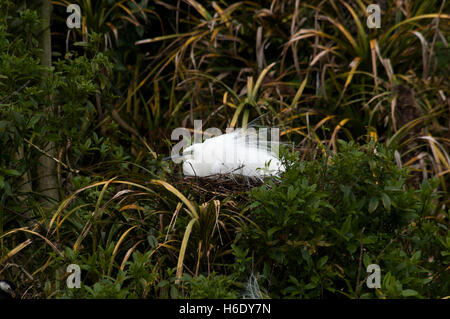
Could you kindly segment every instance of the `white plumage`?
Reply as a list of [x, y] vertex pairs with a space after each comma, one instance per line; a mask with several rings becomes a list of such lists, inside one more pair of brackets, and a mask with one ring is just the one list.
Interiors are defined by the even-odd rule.
[[197, 143], [186, 148], [183, 153], [183, 173], [187, 176], [192, 176], [203, 177], [220, 174], [242, 175], [247, 177], [260, 178], [271, 175], [277, 176], [284, 171], [284, 167], [277, 156], [278, 144], [274, 142], [269, 142], [264, 138], [262, 139], [257, 136], [254, 129], [238, 129], [233, 132], [207, 139], [202, 143]]

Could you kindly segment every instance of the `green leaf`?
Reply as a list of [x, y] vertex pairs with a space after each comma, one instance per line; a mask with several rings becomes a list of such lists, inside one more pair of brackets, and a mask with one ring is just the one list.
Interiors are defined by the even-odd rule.
[[374, 197], [372, 197], [369, 203], [369, 213], [371, 213], [375, 211], [377, 209], [379, 201], [378, 198]]
[[391, 206], [391, 200], [387, 194], [383, 193], [382, 194], [382, 198], [383, 206], [386, 208], [384, 209], [390, 210]]
[[368, 254], [364, 254], [363, 257], [363, 263], [366, 269], [370, 264], [372, 264], [370, 257]]
[[294, 185], [290, 185], [288, 189], [287, 195], [287, 199], [288, 201], [292, 201], [297, 195], [299, 189], [298, 188], [296, 189], [292, 186]]
[[8, 182], [4, 182], [3, 189], [4, 189], [6, 194], [10, 196], [13, 196], [11, 188], [11, 186]]
[[167, 280], [163, 280], [159, 282], [157, 286], [157, 287], [162, 288], [168, 285], [169, 285], [169, 281]]
[[8, 121], [3, 121], [5, 120], [1, 121], [0, 122], [0, 130], [1, 130], [6, 127], [10, 126], [10, 122]]
[[259, 206], [261, 203], [257, 201], [254, 202], [248, 206], [249, 210], [251, 210]]
[[12, 113], [15, 121], [17, 124], [17, 126], [22, 127], [25, 125], [25, 120], [23, 115], [17, 112], [13, 111]]
[[320, 258], [317, 264], [318, 268], [322, 268], [326, 263], [328, 260], [328, 256], [323, 256], [325, 257]]
[[350, 214], [346, 219], [341, 228], [340, 232], [342, 236], [344, 236], [350, 231], [352, 218]]
[[290, 279], [295, 285], [300, 286], [300, 281], [299, 283], [298, 279], [291, 275], [289, 277]]
[[6, 175], [13, 176], [19, 176], [22, 174], [16, 170], [12, 169], [4, 169], [3, 171]]
[[358, 245], [357, 244], [353, 242], [354, 243], [349, 243], [347, 246], [347, 250], [352, 254], [354, 254], [358, 248]]
[[415, 252], [411, 258], [412, 261], [418, 261], [420, 259], [422, 251], [421, 253], [421, 250], [419, 250]]
[[312, 261], [311, 257], [307, 249], [302, 249], [301, 251], [303, 259], [307, 262], [308, 266], [310, 266], [312, 262]]
[[267, 236], [269, 240], [271, 239], [273, 234], [277, 231], [281, 229], [280, 227], [274, 227], [270, 228], [267, 232]]
[[405, 297], [409, 297], [418, 295], [418, 292], [414, 290], [411, 289], [407, 289], [402, 291], [402, 296]]
[[72, 45], [76, 46], [87, 47], [88, 45], [88, 43], [87, 42], [79, 41], [80, 42], [76, 42]]
[[158, 242], [155, 236], [151, 235], [150, 234], [147, 238], [147, 240], [149, 244], [152, 248], [155, 248], [157, 246]]
[[364, 245], [373, 244], [377, 242], [378, 241], [378, 237], [374, 235], [370, 235], [368, 236], [363, 238], [363, 243]]
[[28, 128], [34, 128], [35, 126], [39, 121], [41, 117], [40, 115], [33, 115], [28, 124]]
[[58, 142], [62, 140], [60, 139], [62, 139], [60, 135], [56, 133], [50, 133], [46, 135], [46, 139], [49, 141], [54, 142]]
[[317, 284], [312, 282], [308, 284], [304, 287], [306, 289], [304, 290], [309, 290], [313, 289], [317, 287]]

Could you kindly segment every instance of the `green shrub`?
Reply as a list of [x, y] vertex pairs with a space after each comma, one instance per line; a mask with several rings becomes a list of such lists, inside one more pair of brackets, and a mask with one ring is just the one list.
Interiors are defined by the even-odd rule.
[[208, 276], [200, 275], [196, 277], [185, 276], [186, 280], [185, 282], [188, 288], [189, 292], [189, 298], [198, 299], [206, 298], [213, 299], [230, 299], [238, 297], [238, 292], [235, 287], [235, 279], [231, 276], [219, 275], [215, 273], [212, 273]]
[[[340, 151], [336, 154], [329, 154], [312, 161], [298, 161], [298, 154], [288, 155], [287, 160], [288, 169], [279, 182], [272, 181], [268, 184], [252, 190], [247, 208], [256, 226], [249, 224], [234, 249], [242, 256], [244, 250], [253, 257], [254, 269], [249, 269], [251, 264], [245, 263], [247, 272], [260, 272], [262, 285], [267, 289], [271, 297], [316, 298], [345, 296], [352, 297], [403, 297], [409, 296], [424, 297], [444, 297], [448, 292], [448, 275], [443, 273], [448, 261], [449, 238], [447, 234], [448, 212], [439, 212], [433, 203], [439, 197], [434, 190], [437, 181], [424, 182], [418, 191], [407, 186], [408, 170], [397, 168], [392, 153], [374, 142], [361, 146], [340, 141]], [[366, 267], [373, 263], [380, 265], [382, 285], [377, 291], [366, 287]]]

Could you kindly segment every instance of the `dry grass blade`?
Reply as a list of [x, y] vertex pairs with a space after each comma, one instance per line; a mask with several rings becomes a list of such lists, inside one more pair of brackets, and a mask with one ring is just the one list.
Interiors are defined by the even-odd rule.
[[21, 227], [23, 228], [19, 228], [13, 229], [4, 233], [1, 236], [0, 234], [0, 239], [9, 235], [13, 234], [17, 232], [24, 232], [32, 234], [39, 237], [45, 241], [52, 249], [62, 257], [63, 255], [57, 248], [49, 239], [42, 235], [34, 231], [30, 230], [26, 227]]
[[138, 210], [144, 210], [144, 208], [135, 204], [129, 204], [124, 206], [119, 209], [119, 212], [121, 212], [125, 210], [131, 209]]
[[235, 128], [239, 116], [245, 106], [246, 102], [244, 101], [245, 102], [241, 102], [234, 113], [233, 117], [230, 124], [230, 128]]
[[[313, 29], [301, 29], [296, 33], [292, 36], [286, 44], [286, 46], [290, 45], [302, 39], [317, 36], [330, 39], [332, 40], [336, 40], [336, 38], [326, 33]], [[287, 48], [283, 49], [286, 50], [286, 49]]]
[[313, 131], [315, 131], [319, 128], [326, 122], [331, 119], [335, 118], [337, 116], [333, 115], [329, 115], [325, 117], [318, 122], [313, 129]]
[[165, 239], [166, 242], [168, 240], [169, 232], [174, 229], [177, 218], [180, 210], [181, 210], [182, 204], [183, 203], [178, 203], [175, 210], [174, 214], [173, 214], [170, 222], [168, 227]]
[[344, 87], [337, 103], [337, 105], [340, 105], [340, 103], [346, 91], [352, 80], [356, 70], [358, 67], [361, 61], [362, 60], [358, 57], [356, 57], [350, 64], [351, 69], [347, 76], [346, 83], [345, 81]]
[[[77, 206], [68, 212], [62, 219], [60, 218], [61, 216], [58, 217], [58, 220], [52, 233], [51, 232], [52, 236], [55, 232], [58, 232], [57, 238], [59, 239], [59, 229], [70, 216], [76, 211], [80, 209], [91, 205], [89, 204], [82, 204]], [[49, 228], [50, 230], [50, 227]]]
[[425, 79], [427, 78], [429, 70], [428, 59], [427, 60], [428, 45], [426, 40], [422, 34], [420, 32], [416, 31], [412, 31], [411, 33], [418, 37], [421, 43], [422, 51], [422, 63], [423, 65], [422, 78]]
[[116, 255], [121, 244], [129, 233], [132, 230], [138, 226], [136, 225], [131, 227], [122, 234], [119, 239], [115, 246], [112, 254], [108, 271], [108, 276], [111, 274], [113, 262]]
[[371, 57], [372, 69], [374, 80], [374, 92], [377, 92], [378, 88], [378, 76], [376, 62], [376, 51], [375, 47], [377, 46], [376, 39], [375, 39], [370, 40]]
[[340, 121], [339, 123], [335, 128], [332, 134], [332, 136], [330, 140], [330, 143], [333, 147], [334, 152], [336, 152], [336, 138], [337, 134], [339, 131], [350, 119], [347, 118]]
[[362, 24], [358, 16], [349, 4], [345, 1], [340, 0], [342, 1], [340, 2], [345, 6], [352, 16], [355, 23], [357, 27], [358, 39], [359, 44], [362, 46], [363, 52], [359, 51], [359, 52], [362, 57], [366, 55], [367, 49], [368, 37]]
[[186, 2], [187, 2], [195, 8], [202, 16], [205, 20], [211, 20], [212, 18], [208, 11], [204, 8], [201, 4], [194, 0], [186, 0]]
[[332, 47], [325, 47], [321, 52], [314, 56], [314, 57], [310, 63], [309, 66], [311, 67], [315, 65], [321, 58], [331, 52], [334, 53], [336, 52], [334, 51], [338, 49], [337, 45]]
[[348, 41], [352, 47], [355, 51], [356, 52], [358, 52], [358, 48], [357, 41], [353, 38], [351, 34], [343, 25], [332, 18], [328, 16], [319, 15], [319, 19], [323, 20], [328, 21], [338, 28], [339, 32], [340, 30], [344, 36]]
[[297, 104], [301, 97], [303, 93], [305, 87], [308, 80], [308, 73], [307, 73], [304, 80], [302, 82], [300, 86], [295, 95], [290, 107], [293, 109], [297, 106]]
[[[255, 85], [251, 91], [249, 98], [252, 101], [254, 101], [258, 91], [261, 85], [263, 80], [269, 71], [276, 63], [274, 62], [275, 63], [271, 63], [270, 65], [263, 69], [258, 78]], [[250, 92], [250, 88], [248, 88], [249, 90]]]
[[413, 17], [400, 22], [390, 28], [384, 33], [379, 42], [392, 41], [392, 39], [388, 39], [388, 38], [394, 30], [405, 24], [407, 24], [411, 22], [423, 19], [432, 19], [436, 18], [445, 19], [450, 19], [450, 15], [446, 14], [438, 14], [434, 13], [432, 14], [427, 14]]
[[155, 37], [150, 39], [146, 39], [140, 40], [135, 42], [135, 45], [138, 45], [151, 43], [155, 42], [168, 40], [191, 36], [197, 33], [196, 31], [192, 31], [194, 32], [182, 33], [172, 34], [168, 35]]
[[50, 232], [50, 230], [54, 222], [59, 216], [62, 212], [71, 202], [76, 196], [78, 194], [84, 191], [85, 190], [98, 186], [104, 185], [107, 182], [103, 181], [101, 182], [97, 182], [87, 186], [81, 188], [76, 191], [67, 198], [64, 200], [62, 202], [59, 206], [55, 213], [50, 221], [47, 232]]
[[168, 183], [164, 181], [160, 180], [151, 180], [150, 183], [161, 185], [176, 196], [188, 207], [191, 217], [198, 219], [198, 214], [196, 209], [192, 203], [191, 201], [190, 201], [174, 187]]
[[90, 220], [86, 223], [81, 233], [77, 239], [73, 247], [73, 251], [77, 251], [80, 246], [80, 245], [83, 240], [87, 235], [91, 228], [95, 219], [98, 218], [104, 208], [100, 209], [100, 205], [109, 185], [115, 178], [113, 178], [104, 183], [104, 184], [96, 203], [95, 209]]
[[430, 114], [425, 115], [415, 119], [409, 122], [404, 125], [387, 140], [386, 145], [386, 146], [390, 148], [394, 148], [399, 142], [402, 137], [412, 129], [420, 123], [428, 119], [433, 118], [439, 114], [440, 113], [442, 113], [442, 111], [437, 111], [439, 112], [430, 112]]
[[215, 211], [215, 215], [216, 217], [214, 227], [211, 235], [213, 234], [216, 229], [217, 229], [218, 234], [221, 242], [223, 246], [223, 244], [222, 237], [221, 237], [219, 225], [219, 218], [220, 208], [221, 204], [219, 200], [213, 200]]
[[0, 261], [0, 265], [4, 264], [4, 262], [10, 258], [15, 255], [30, 244], [32, 243], [31, 239], [27, 239], [27, 240], [18, 245], [7, 253]]
[[179, 283], [182, 276], [183, 270], [183, 264], [186, 250], [189, 239], [193, 226], [197, 220], [198, 219], [192, 219], [188, 224], [184, 233], [182, 244], [180, 250], [178, 259], [176, 276], [177, 278], [176, 283], [178, 284]]
[[433, 153], [436, 162], [440, 167], [439, 163], [441, 163], [447, 168], [445, 169], [450, 169], [450, 157], [443, 146], [433, 137], [429, 135], [427, 136], [422, 136], [418, 138], [423, 139], [424, 139], [428, 141]]
[[124, 270], [125, 266], [126, 263], [131, 255], [135, 250], [138, 245], [146, 241], [144, 240], [140, 240], [129, 249], [127, 251], [122, 261], [120, 268], [122, 270]]
[[397, 103], [397, 96], [394, 96], [392, 99], [391, 104], [391, 108], [390, 106], [391, 112], [391, 119], [393, 127], [394, 132], [398, 131], [397, 130], [397, 126], [396, 122], [395, 111]]

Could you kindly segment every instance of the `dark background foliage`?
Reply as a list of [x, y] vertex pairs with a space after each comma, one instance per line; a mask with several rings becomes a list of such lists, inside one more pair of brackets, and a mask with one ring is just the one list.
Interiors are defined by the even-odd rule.
[[[368, 29], [366, 6], [375, 1], [356, 0], [308, 1], [297, 0], [240, 2], [120, 0], [3, 1], [0, 5], [0, 277], [15, 281], [22, 298], [238, 298], [242, 297], [295, 298], [444, 298], [449, 296], [448, 184], [450, 168], [449, 146], [450, 140], [448, 1], [377, 1], [381, 9], [381, 28]], [[279, 127], [284, 142], [283, 157], [290, 169], [279, 179], [270, 179], [257, 187], [182, 179], [179, 166], [163, 159], [170, 154], [172, 129], [179, 127], [192, 128], [195, 119], [203, 119], [203, 127], [240, 127], [258, 117], [262, 125]], [[367, 265], [380, 264], [383, 280], [380, 289], [370, 289], [365, 285]], [[80, 4], [82, 18], [80, 30], [66, 28], [68, 3]], [[82, 288], [67, 289], [67, 266], [74, 262], [82, 269]], [[47, 190], [42, 180], [53, 181]], [[44, 166], [44, 157], [55, 167]], [[45, 39], [52, 41], [47, 50]]]

